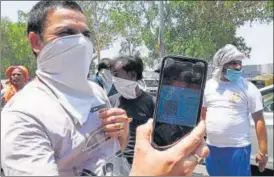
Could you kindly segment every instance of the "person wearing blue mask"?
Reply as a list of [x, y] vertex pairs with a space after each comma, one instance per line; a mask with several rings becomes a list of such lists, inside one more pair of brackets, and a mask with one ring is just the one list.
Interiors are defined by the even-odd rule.
[[106, 92], [109, 97], [114, 95], [118, 93], [113, 85], [111, 72], [110, 71], [111, 66], [113, 61], [111, 59], [107, 58], [104, 58], [99, 61], [97, 69], [98, 69], [98, 71], [92, 80], [93, 81], [103, 88]]
[[251, 176], [250, 163], [251, 148], [250, 135], [250, 128], [249, 115], [251, 115], [255, 123], [255, 124], [259, 147], [259, 151], [256, 156], [256, 161], [258, 162], [260, 171], [264, 171], [268, 158], [267, 139], [267, 135], [263, 112], [262, 96], [256, 86], [241, 76], [243, 71], [242, 64], [242, 60], [246, 58], [244, 54], [239, 51], [236, 47], [230, 44], [228, 44], [214, 54], [213, 63], [215, 69], [213, 73], [213, 78], [207, 81], [204, 96], [204, 100], [202, 112], [202, 117], [206, 120], [207, 132], [207, 143], [210, 150], [210, 154], [206, 160], [206, 166], [209, 176]]

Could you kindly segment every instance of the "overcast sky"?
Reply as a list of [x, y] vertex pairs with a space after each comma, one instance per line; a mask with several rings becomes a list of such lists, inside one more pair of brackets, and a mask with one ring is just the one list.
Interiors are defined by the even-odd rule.
[[[248, 46], [252, 47], [251, 56], [250, 60], [244, 62], [244, 64], [256, 64], [273, 63], [273, 23], [268, 25], [255, 23], [250, 28], [249, 24], [245, 25], [237, 30], [237, 36], [241, 36], [245, 39]], [[1, 16], [6, 16], [15, 22], [17, 19], [17, 11], [22, 10], [28, 12], [31, 8], [37, 1], [1, 1]], [[113, 57], [117, 55], [120, 48], [119, 42], [115, 42], [113, 47], [108, 50], [102, 51], [102, 57]]]

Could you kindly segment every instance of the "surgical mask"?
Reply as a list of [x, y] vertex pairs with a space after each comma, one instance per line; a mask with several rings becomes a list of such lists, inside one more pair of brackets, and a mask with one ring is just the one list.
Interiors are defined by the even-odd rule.
[[112, 75], [110, 71], [111, 70], [103, 69], [99, 72], [98, 77], [99, 75], [99, 79], [107, 93], [109, 93], [110, 89], [111, 90], [113, 83], [112, 79]]
[[37, 64], [38, 68], [36, 72], [37, 76], [57, 95], [58, 99], [63, 107], [74, 117], [82, 124], [87, 120], [92, 101], [93, 92], [86, 76], [89, 72], [89, 68], [91, 61], [91, 57], [93, 53], [93, 47], [91, 41], [85, 37], [81, 34], [77, 34], [58, 38], [48, 43], [41, 51], [37, 59]]
[[240, 71], [231, 69], [227, 69], [226, 72], [226, 76], [225, 74], [226, 79], [227, 79], [232, 82], [236, 82], [237, 81], [241, 78], [243, 70], [241, 69]]
[[135, 99], [137, 97], [136, 94], [136, 88], [138, 84], [136, 81], [133, 81], [120, 78], [116, 77], [113, 77], [113, 82], [116, 89], [124, 98], [129, 99]]

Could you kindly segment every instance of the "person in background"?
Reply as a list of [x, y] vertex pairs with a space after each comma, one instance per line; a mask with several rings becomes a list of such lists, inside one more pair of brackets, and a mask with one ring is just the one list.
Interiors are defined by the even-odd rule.
[[155, 104], [155, 100], [153, 100], [153, 97], [141, 89], [140, 89], [138, 85], [138, 81], [142, 79], [143, 77], [142, 73], [144, 68], [143, 63], [140, 57], [134, 56], [119, 56], [114, 60], [114, 64], [111, 68], [111, 72], [113, 76], [113, 83], [116, 89], [121, 96], [117, 99], [113, 100], [110, 98], [112, 105], [123, 109], [126, 111], [127, 115], [133, 119], [130, 125], [130, 130], [129, 143], [124, 153], [124, 155], [127, 159], [131, 165], [133, 161], [134, 150], [136, 135], [136, 128], [141, 125], [147, 122], [148, 119], [153, 117], [153, 115]]
[[100, 60], [98, 65], [97, 67], [98, 71], [92, 80], [93, 81], [95, 82], [104, 89], [109, 97], [115, 95], [113, 94], [117, 94], [117, 90], [116, 92], [114, 85], [113, 87], [112, 76], [110, 70], [111, 66], [113, 61], [111, 59], [107, 58], [104, 58]]
[[268, 160], [267, 137], [266, 127], [263, 114], [263, 109], [262, 98], [260, 92], [253, 84], [242, 77], [242, 60], [247, 57], [242, 53], [233, 45], [228, 44], [217, 51], [213, 59], [213, 63], [215, 67], [215, 71], [213, 73], [213, 78], [207, 81], [204, 96], [204, 102], [202, 116], [206, 121], [207, 139], [207, 143], [210, 150], [210, 154], [206, 160], [206, 167], [209, 175], [218, 176], [250, 176], [250, 156], [251, 152], [250, 131], [250, 123], [249, 119], [250, 113], [255, 123], [255, 125], [259, 147], [259, 151], [256, 156], [256, 160], [259, 164], [260, 171], [264, 171], [266, 165]]
[[6, 69], [5, 74], [8, 79], [7, 86], [4, 92], [1, 91], [1, 95], [3, 94], [2, 100], [4, 103], [5, 104], [19, 91], [25, 86], [28, 81], [29, 77], [29, 73], [27, 69], [23, 66], [17, 65], [19, 66], [11, 66]]

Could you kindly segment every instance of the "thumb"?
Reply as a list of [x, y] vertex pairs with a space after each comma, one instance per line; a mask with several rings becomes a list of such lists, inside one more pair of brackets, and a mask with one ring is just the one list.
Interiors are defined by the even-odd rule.
[[151, 119], [149, 119], [146, 124], [140, 125], [142, 126], [137, 127], [136, 134], [136, 144], [142, 143], [142, 147], [143, 145], [147, 145], [151, 146], [150, 143], [152, 131], [153, 124], [153, 120]]

